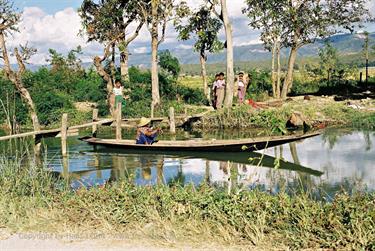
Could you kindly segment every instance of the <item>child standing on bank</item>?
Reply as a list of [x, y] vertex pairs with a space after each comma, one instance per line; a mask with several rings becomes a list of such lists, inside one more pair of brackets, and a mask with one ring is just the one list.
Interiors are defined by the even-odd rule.
[[116, 80], [115, 85], [113, 89], [113, 93], [115, 97], [115, 109], [117, 109], [117, 106], [120, 102], [124, 108], [125, 104], [126, 105], [124, 97], [124, 89], [122, 85], [120, 80]]
[[217, 81], [216, 80], [213, 87], [214, 91], [216, 87], [216, 97], [217, 102], [216, 103], [216, 108], [221, 110], [224, 99], [225, 91], [225, 87], [226, 85], [224, 77], [226, 75], [222, 72], [218, 74], [219, 78]]
[[238, 94], [239, 104], [242, 104], [244, 102], [245, 94], [245, 89], [246, 83], [244, 77], [244, 73], [242, 72], [239, 73], [238, 86]]

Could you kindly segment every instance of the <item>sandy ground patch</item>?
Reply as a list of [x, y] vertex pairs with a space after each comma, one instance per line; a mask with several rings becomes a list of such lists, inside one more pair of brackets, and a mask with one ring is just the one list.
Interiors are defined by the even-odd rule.
[[166, 246], [161, 246], [148, 240], [112, 239], [110, 237], [101, 235], [93, 235], [91, 240], [83, 238], [88, 236], [81, 235], [61, 234], [37, 233], [25, 233], [11, 234], [3, 230], [0, 230], [0, 250], [9, 251], [48, 251], [52, 250], [55, 251], [103, 251], [101, 250], [117, 251], [121, 250], [138, 251], [144, 250], [151, 251], [160, 251], [165, 250], [169, 251], [182, 250], [246, 250], [238, 247], [224, 247], [213, 244], [205, 247], [198, 248], [180, 244], [172, 244], [170, 247]]

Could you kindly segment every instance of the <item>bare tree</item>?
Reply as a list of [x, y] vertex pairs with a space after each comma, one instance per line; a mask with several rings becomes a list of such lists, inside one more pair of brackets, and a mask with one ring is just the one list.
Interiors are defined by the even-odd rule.
[[[93, 41], [97, 41], [105, 45], [104, 56], [96, 56], [94, 59], [94, 65], [97, 71], [106, 83], [107, 87], [107, 101], [112, 115], [114, 111], [114, 102], [111, 101], [116, 68], [115, 60], [116, 56], [116, 45], [120, 52], [120, 66], [121, 76], [124, 81], [129, 81], [128, 65], [129, 55], [128, 48], [129, 44], [135, 40], [144, 24], [141, 14], [137, 5], [138, 1], [134, 0], [122, 1], [124, 0], [104, 0], [99, 2], [92, 0], [84, 0], [79, 10], [79, 14], [81, 18], [83, 30], [82, 29], [81, 34], [85, 33], [88, 37], [88, 42]], [[109, 68], [106, 68], [103, 64], [109, 60]]]
[[27, 46], [20, 46], [20, 50], [17, 48], [14, 49], [14, 55], [17, 61], [18, 66], [18, 70], [12, 69], [6, 44], [6, 37], [11, 33], [17, 31], [17, 25], [20, 21], [21, 13], [17, 13], [13, 7], [13, 5], [10, 1], [6, 0], [0, 0], [0, 41], [1, 57], [4, 63], [4, 69], [5, 75], [14, 85], [28, 106], [32, 121], [35, 132], [40, 130], [40, 124], [38, 119], [36, 107], [29, 92], [26, 88], [23, 83], [22, 77], [26, 70], [25, 63], [36, 51], [36, 50], [28, 48]]

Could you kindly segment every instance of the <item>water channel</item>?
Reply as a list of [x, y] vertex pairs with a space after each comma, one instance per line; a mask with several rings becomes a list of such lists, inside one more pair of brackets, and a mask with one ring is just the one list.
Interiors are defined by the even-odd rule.
[[[150, 153], [140, 153], [129, 151], [108, 149], [101, 147], [94, 147], [80, 141], [78, 137], [69, 138], [69, 158], [62, 158], [60, 151], [60, 139], [44, 139], [46, 156], [44, 157], [47, 167], [54, 172], [69, 180], [73, 190], [83, 186], [90, 187], [120, 180], [127, 180], [141, 186], [149, 185], [178, 183], [199, 185], [204, 182], [219, 187], [239, 187], [243, 189], [259, 189], [273, 193], [283, 190], [296, 191], [301, 188], [316, 193], [320, 196], [331, 198], [339, 191], [375, 190], [375, 177], [374, 173], [375, 163], [375, 131], [355, 131], [347, 129], [328, 129], [322, 135], [256, 152], [225, 153], [207, 152], [196, 153], [188, 152]], [[248, 137], [248, 132], [223, 131], [216, 133], [180, 133], [175, 137], [179, 139], [202, 138], [232, 139]], [[102, 131], [99, 137], [109, 138], [113, 137], [112, 131]], [[124, 133], [124, 137], [132, 138], [133, 132]], [[81, 132], [82, 135], [89, 132]], [[165, 134], [165, 138], [171, 137]]]

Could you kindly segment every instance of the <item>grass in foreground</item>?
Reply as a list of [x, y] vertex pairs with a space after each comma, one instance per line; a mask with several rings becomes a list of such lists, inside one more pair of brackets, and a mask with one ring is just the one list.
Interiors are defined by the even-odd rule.
[[131, 234], [135, 238], [150, 238], [166, 245], [182, 242], [198, 246], [213, 243], [224, 245], [240, 245], [244, 247], [256, 246], [262, 249], [279, 248], [283, 249], [322, 248], [365, 250], [375, 250], [375, 193], [350, 195], [344, 193], [336, 196], [332, 202], [317, 201], [310, 199], [307, 194], [291, 197], [284, 193], [273, 195], [258, 191], [242, 191], [232, 194], [206, 186], [197, 187], [189, 186], [185, 187], [177, 186], [137, 187], [128, 182], [115, 183], [102, 188], [83, 189], [75, 192], [68, 189], [63, 182], [44, 169], [39, 168], [31, 163], [29, 168], [25, 168], [19, 160], [9, 160], [3, 157], [0, 161], [0, 228], [6, 228], [16, 232], [35, 232], [74, 233], [95, 232], [115, 234], [120, 233]]

